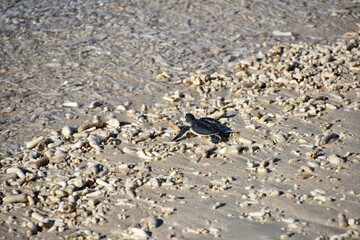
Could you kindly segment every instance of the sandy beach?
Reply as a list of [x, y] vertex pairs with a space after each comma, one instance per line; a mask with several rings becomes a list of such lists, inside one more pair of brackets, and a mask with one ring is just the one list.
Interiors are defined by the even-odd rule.
[[[295, 1], [235, 1], [202, 3], [190, 1], [89, 1], [11, 1], [0, 4], [0, 204], [0, 239], [299, 239], [360, 239], [360, 166], [359, 89], [360, 57], [359, 5], [357, 1], [334, 1], [302, 3]], [[210, 136], [197, 136], [189, 132], [176, 142], [171, 140], [187, 125], [185, 113], [191, 113], [197, 118], [208, 117], [216, 120], [233, 131], [219, 143], [212, 143]]]

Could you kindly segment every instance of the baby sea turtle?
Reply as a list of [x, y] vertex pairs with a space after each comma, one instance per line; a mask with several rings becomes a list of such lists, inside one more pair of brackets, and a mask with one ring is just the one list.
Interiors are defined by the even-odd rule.
[[223, 138], [229, 136], [231, 132], [232, 133], [231, 129], [222, 124], [218, 121], [212, 118], [204, 118], [196, 119], [193, 114], [189, 113], [188, 112], [185, 116], [186, 122], [191, 126], [187, 126], [183, 128], [180, 132], [172, 141], [176, 141], [179, 139], [186, 133], [190, 130], [192, 132], [197, 135], [204, 136], [209, 136], [211, 140], [212, 143], [216, 144], [225, 139]]

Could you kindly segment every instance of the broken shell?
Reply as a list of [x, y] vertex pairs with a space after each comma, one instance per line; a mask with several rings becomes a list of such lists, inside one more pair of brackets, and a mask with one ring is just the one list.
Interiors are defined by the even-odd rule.
[[98, 178], [97, 180], [96, 178], [96, 183], [104, 187], [109, 191], [111, 192], [115, 191], [115, 186], [114, 188], [113, 184], [105, 182], [104, 180]]
[[238, 142], [247, 146], [249, 146], [254, 143], [253, 141], [242, 137], [238, 137], [240, 138], [237, 138]]
[[148, 160], [153, 160], [153, 157], [149, 156], [145, 154], [144, 150], [140, 150], [136, 152], [137, 156], [143, 159]]
[[334, 141], [339, 138], [339, 135], [335, 133], [329, 133], [331, 134], [327, 134], [323, 136], [320, 140], [320, 145], [324, 145], [330, 143], [330, 141]]
[[61, 105], [64, 107], [72, 108], [76, 108], [80, 106], [79, 105], [77, 102], [65, 102]]
[[150, 236], [150, 234], [144, 230], [139, 228], [131, 227], [130, 227], [122, 233], [125, 240], [126, 239], [135, 239], [144, 240], [149, 238]]
[[232, 145], [222, 148], [217, 152], [220, 152], [218, 153], [222, 155], [231, 154], [235, 154], [235, 155], [239, 154], [240, 150], [241, 150], [241, 146], [237, 145]]
[[8, 203], [27, 203], [28, 201], [27, 194], [23, 193], [19, 194], [7, 196], [3, 198], [3, 202]]
[[126, 189], [125, 192], [127, 195], [128, 196], [132, 199], [135, 199], [136, 198], [136, 194], [135, 191], [134, 191], [130, 189]]
[[219, 208], [223, 206], [224, 205], [226, 204], [220, 202], [216, 202], [213, 206], [212, 209], [214, 209], [214, 210]]
[[26, 162], [26, 166], [30, 168], [40, 169], [38, 168], [45, 166], [49, 163], [49, 159], [46, 157], [42, 157], [42, 158], [32, 161]]
[[251, 212], [247, 213], [248, 216], [253, 217], [259, 218], [264, 217], [267, 213], [266, 211], [262, 210], [261, 211], [255, 212]]
[[33, 212], [31, 215], [31, 217], [40, 222], [44, 222], [44, 223], [48, 222], [48, 218], [44, 215], [37, 212]]
[[276, 30], [272, 32], [272, 35], [276, 37], [292, 37], [293, 35], [293, 33], [291, 32], [284, 32], [277, 30]]
[[29, 149], [35, 148], [38, 144], [44, 140], [44, 138], [45, 137], [42, 136], [38, 137], [34, 139], [29, 142], [26, 143], [26, 147]]
[[176, 132], [180, 132], [181, 130], [171, 119], [168, 123], [170, 127], [176, 131]]
[[313, 171], [310, 167], [306, 166], [301, 166], [301, 168], [299, 170], [297, 175], [295, 176], [299, 179], [307, 179], [313, 176]]
[[323, 203], [327, 202], [331, 202], [332, 201], [331, 197], [327, 197], [322, 195], [316, 195], [315, 197], [314, 195], [314, 200], [315, 200], [319, 201]]
[[123, 105], [119, 105], [116, 107], [116, 111], [123, 112], [125, 112], [127, 110], [125, 106]]
[[155, 119], [162, 119], [165, 117], [161, 114], [153, 113], [147, 113], [147, 117]]
[[348, 221], [344, 213], [339, 213], [338, 215], [338, 219], [339, 227], [344, 228], [348, 227], [349, 226]]
[[345, 163], [344, 159], [334, 154], [331, 155], [326, 158], [329, 163], [335, 165], [339, 165], [343, 163]]
[[146, 133], [145, 133], [141, 135], [139, 135], [139, 136], [135, 141], [135, 143], [137, 143], [148, 140], [149, 139], [151, 139], [154, 134], [154, 132], [148, 132]]
[[121, 150], [125, 153], [128, 154], [132, 155], [130, 154], [135, 154], [136, 152], [136, 151], [127, 147], [125, 147]]
[[10, 174], [11, 173], [15, 173], [18, 177], [18, 178], [22, 179], [25, 178], [25, 174], [22, 169], [21, 169], [17, 167], [13, 167], [9, 168], [5, 171]]
[[100, 122], [96, 123], [92, 123], [83, 125], [79, 127], [78, 127], [77, 131], [79, 132], [77, 133], [80, 133], [86, 130], [93, 128], [104, 128], [108, 125], [104, 122]]
[[73, 134], [74, 133], [72, 129], [73, 128], [71, 128], [68, 126], [64, 126], [62, 129], [61, 133], [67, 138], [70, 138]]
[[209, 157], [209, 153], [210, 151], [202, 147], [197, 147], [195, 150], [195, 152], [198, 156], [203, 158], [207, 158]]
[[89, 104], [88, 108], [91, 109], [93, 109], [102, 105], [104, 103], [100, 101], [93, 101]]
[[221, 110], [220, 111], [216, 111], [207, 117], [212, 118], [218, 120], [226, 115], [225, 111]]
[[29, 220], [26, 224], [28, 228], [32, 231], [32, 235], [37, 233], [38, 232], [38, 228], [36, 224], [30, 221]]
[[326, 109], [333, 110], [335, 110], [339, 108], [335, 105], [328, 103], [325, 104], [326, 108]]
[[109, 119], [107, 122], [107, 125], [110, 127], [115, 128], [119, 128], [120, 126], [120, 121], [118, 119], [112, 118], [113, 119]]
[[145, 228], [150, 230], [158, 227], [161, 225], [161, 220], [159, 219], [157, 219], [153, 217], [147, 217], [149, 218], [142, 219], [140, 222], [145, 225], [146, 225]]
[[264, 167], [259, 167], [257, 170], [257, 173], [262, 174], [266, 174], [270, 171], [266, 168]]

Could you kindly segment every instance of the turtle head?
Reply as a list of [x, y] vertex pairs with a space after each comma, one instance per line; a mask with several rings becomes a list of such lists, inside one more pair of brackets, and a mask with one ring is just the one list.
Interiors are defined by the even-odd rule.
[[186, 122], [190, 124], [191, 124], [194, 119], [195, 121], [195, 118], [193, 114], [189, 113], [188, 112], [185, 116]]

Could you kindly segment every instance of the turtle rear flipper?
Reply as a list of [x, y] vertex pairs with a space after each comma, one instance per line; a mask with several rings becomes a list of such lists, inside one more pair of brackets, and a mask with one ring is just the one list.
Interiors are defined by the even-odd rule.
[[172, 139], [172, 142], [174, 142], [181, 138], [186, 132], [190, 130], [190, 127], [189, 126], [185, 126], [187, 127], [182, 128], [178, 135], [174, 137], [176, 138]]
[[221, 136], [214, 134], [216, 135], [211, 135], [210, 138], [212, 143], [216, 144], [220, 142], [222, 140]]

